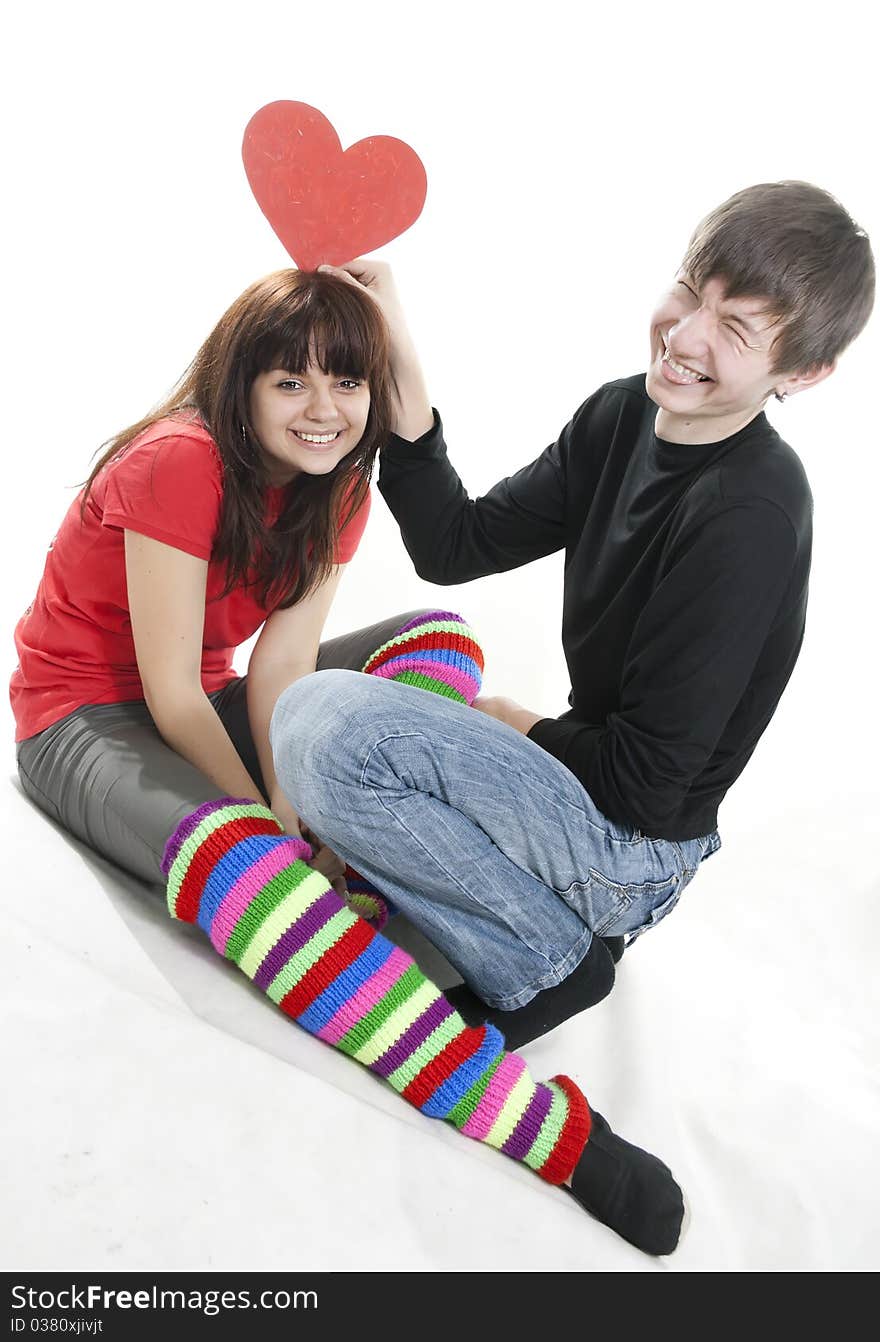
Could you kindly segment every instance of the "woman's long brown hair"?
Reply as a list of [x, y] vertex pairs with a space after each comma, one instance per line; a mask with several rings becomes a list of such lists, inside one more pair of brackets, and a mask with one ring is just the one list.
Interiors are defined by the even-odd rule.
[[[226, 311], [171, 394], [148, 415], [112, 438], [85, 483], [80, 504], [83, 513], [94, 481], [101, 469], [145, 430], [161, 419], [197, 415], [218, 447], [224, 478], [220, 524], [211, 558], [227, 566], [225, 595], [238, 585], [253, 583], [263, 606], [293, 606], [328, 577], [333, 567], [338, 533], [365, 500], [376, 454], [391, 432], [392, 390], [389, 335], [381, 311], [369, 295], [333, 275], [287, 269], [272, 274], [251, 285]], [[273, 526], [265, 527], [265, 492], [269, 482], [268, 470], [250, 420], [250, 394], [255, 377], [278, 367], [292, 374], [304, 372], [313, 360], [324, 373], [366, 380], [372, 396], [362, 440], [326, 475], [299, 474], [288, 488], [281, 512]]]

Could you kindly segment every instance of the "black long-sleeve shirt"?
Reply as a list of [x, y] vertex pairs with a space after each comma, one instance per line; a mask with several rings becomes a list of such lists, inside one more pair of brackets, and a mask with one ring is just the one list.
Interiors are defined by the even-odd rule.
[[440, 420], [414, 444], [394, 437], [382, 455], [379, 488], [399, 524], [419, 576], [437, 584], [456, 584], [508, 570], [564, 548], [566, 554], [562, 640], [572, 685], [568, 713], [536, 722], [528, 736], [570, 768], [608, 818], [654, 837], [684, 840], [716, 829], [718, 805], [751, 756], [793, 670], [803, 638], [811, 545], [812, 499], [802, 464], [761, 413], [741, 431], [719, 442], [695, 446], [670, 443], [654, 435], [655, 405], [646, 394], [644, 375], [605, 384], [581, 406], [555, 442], [538, 459], [472, 502], [447, 457]]

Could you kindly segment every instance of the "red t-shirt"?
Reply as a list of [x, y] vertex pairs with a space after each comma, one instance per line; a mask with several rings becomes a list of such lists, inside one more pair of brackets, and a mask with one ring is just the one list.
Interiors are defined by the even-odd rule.
[[[103, 704], [145, 698], [137, 664], [128, 606], [123, 531], [129, 529], [209, 561], [219, 526], [224, 474], [216, 444], [203, 426], [193, 419], [165, 419], [153, 425], [112, 459], [96, 477], [81, 523], [79, 497], [72, 503], [49, 551], [36, 598], [17, 624], [15, 638], [19, 661], [9, 687], [18, 741], [29, 738], [84, 704]], [[259, 603], [255, 587], [241, 586], [217, 600], [225, 584], [225, 564], [209, 563], [200, 679], [207, 694], [234, 680], [232, 653], [256, 631], [272, 611]], [[335, 562], [348, 563], [358, 547], [369, 513], [369, 497], [340, 534]], [[284, 487], [267, 490], [266, 525], [276, 520], [285, 496]]]

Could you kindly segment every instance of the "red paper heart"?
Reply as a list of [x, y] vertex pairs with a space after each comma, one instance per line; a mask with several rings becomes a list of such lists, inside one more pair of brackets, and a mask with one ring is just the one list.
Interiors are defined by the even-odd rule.
[[333, 126], [317, 109], [300, 102], [276, 101], [261, 108], [250, 120], [245, 131], [242, 152], [246, 173], [256, 200], [282, 244], [301, 269], [313, 269], [323, 263], [338, 265], [382, 246], [407, 229], [421, 214], [427, 190], [426, 172], [416, 153], [404, 142], [384, 135], [360, 140], [344, 152]]

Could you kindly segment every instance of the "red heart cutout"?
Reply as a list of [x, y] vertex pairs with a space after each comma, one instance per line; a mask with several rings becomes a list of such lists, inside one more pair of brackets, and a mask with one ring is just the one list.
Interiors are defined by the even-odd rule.
[[408, 228], [421, 214], [427, 190], [426, 172], [417, 154], [404, 142], [384, 135], [362, 139], [343, 152], [336, 130], [320, 111], [304, 103], [278, 100], [261, 108], [250, 120], [245, 131], [242, 152], [247, 177], [256, 200], [282, 244], [300, 268], [310, 270], [323, 263], [338, 265], [383, 246]]

